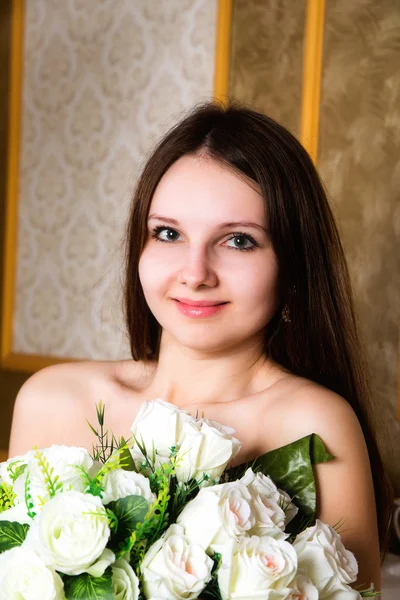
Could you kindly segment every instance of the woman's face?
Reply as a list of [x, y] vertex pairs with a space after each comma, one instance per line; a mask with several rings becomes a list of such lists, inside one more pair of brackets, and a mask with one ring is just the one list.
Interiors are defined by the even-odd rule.
[[[148, 306], [163, 330], [184, 346], [200, 351], [212, 352], [241, 347], [263, 338], [263, 329], [276, 311], [278, 303], [278, 272], [276, 258], [268, 236], [265, 203], [255, 184], [248, 182], [227, 168], [221, 166], [209, 159], [186, 155], [174, 163], [161, 179], [153, 197], [148, 217], [148, 237], [139, 262], [139, 275]], [[193, 301], [209, 301], [226, 304], [211, 315], [193, 316], [187, 312], [177, 298]]]

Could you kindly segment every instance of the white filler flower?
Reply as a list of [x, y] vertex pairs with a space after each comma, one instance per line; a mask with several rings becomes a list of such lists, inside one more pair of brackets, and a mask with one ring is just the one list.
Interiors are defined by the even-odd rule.
[[76, 575], [87, 572], [95, 576], [101, 576], [109, 564], [113, 562], [115, 558], [113, 553], [105, 549], [110, 533], [106, 512], [99, 497], [75, 491], [59, 493], [45, 504], [40, 514], [35, 518], [22, 545], [35, 550], [47, 565], [65, 574]]
[[59, 575], [45, 565], [35, 552], [21, 547], [17, 547], [0, 554], [0, 600], [64, 600], [63, 584]]
[[103, 480], [104, 492], [103, 491], [102, 503], [105, 505], [112, 501], [132, 495], [142, 496], [150, 505], [154, 503], [157, 497], [151, 492], [149, 479], [142, 475], [133, 471], [128, 471], [119, 468], [111, 471], [106, 474]]
[[156, 599], [160, 598], [171, 600], [191, 600], [199, 597], [201, 593], [211, 578], [211, 573], [213, 562], [203, 549], [184, 535], [183, 528], [176, 524], [170, 526], [166, 533], [148, 550], [141, 565], [144, 593], [146, 598]]
[[315, 525], [308, 528], [296, 537], [293, 546], [298, 555], [299, 567], [309, 578], [318, 590], [320, 599], [329, 598], [329, 600], [343, 599], [350, 600], [359, 598], [359, 593], [348, 586], [357, 580], [358, 567], [357, 562], [352, 552], [346, 550], [338, 533], [331, 527], [321, 521], [317, 520]]
[[204, 475], [209, 479], [201, 485], [212, 485], [219, 480], [228, 463], [234, 458], [241, 448], [241, 442], [233, 437], [235, 430], [210, 420], [203, 419], [196, 421], [192, 420], [184, 422], [178, 443], [179, 449], [177, 457], [176, 475], [178, 480], [184, 482], [194, 479], [200, 482]]
[[[290, 543], [265, 536], [263, 537], [252, 536], [243, 538], [238, 542], [232, 541], [223, 549], [223, 561], [218, 573], [218, 582], [223, 600], [263, 598], [287, 598], [289, 594], [287, 587], [295, 577], [297, 570], [297, 554]], [[219, 552], [223, 548], [217, 548]]]
[[138, 600], [139, 596], [139, 581], [132, 568], [127, 561], [123, 559], [118, 559], [112, 566], [112, 578], [113, 600]]

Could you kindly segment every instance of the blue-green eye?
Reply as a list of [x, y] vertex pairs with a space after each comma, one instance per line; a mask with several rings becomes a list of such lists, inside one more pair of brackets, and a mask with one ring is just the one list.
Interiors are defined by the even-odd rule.
[[[257, 244], [253, 238], [247, 234], [241, 233], [234, 233], [228, 241], [234, 240], [235, 243], [239, 245], [235, 247], [229, 246], [227, 247], [237, 250], [245, 251], [254, 250]], [[247, 243], [250, 243], [250, 246], [243, 246]]]
[[[248, 234], [241, 232], [237, 232], [232, 234], [228, 241], [234, 240], [235, 246], [227, 246], [227, 248], [240, 251], [253, 251], [258, 245], [254, 238]], [[157, 241], [168, 243], [172, 243], [176, 241], [180, 234], [174, 229], [162, 225], [158, 225], [152, 229], [151, 237]], [[166, 235], [164, 238], [160, 237], [161, 232], [165, 231]], [[250, 243], [250, 246], [244, 245]]]

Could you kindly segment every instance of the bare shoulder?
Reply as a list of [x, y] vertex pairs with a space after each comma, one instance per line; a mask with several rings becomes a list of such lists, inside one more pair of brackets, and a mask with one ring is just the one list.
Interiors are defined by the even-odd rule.
[[339, 452], [346, 454], [350, 448], [359, 447], [362, 451], [365, 446], [363, 433], [357, 417], [350, 403], [344, 398], [335, 392], [312, 381], [297, 377], [292, 393], [288, 394], [288, 400], [285, 412], [285, 419], [289, 435], [301, 437], [314, 433], [318, 434], [332, 453]]
[[[363, 442], [363, 434], [356, 415], [349, 402], [337, 393], [310, 380], [290, 374], [282, 378], [275, 386], [272, 394], [267, 390], [263, 400], [264, 407], [263, 412], [264, 418], [261, 418], [263, 431], [271, 432], [273, 445], [280, 446], [315, 432], [319, 435], [327, 446], [334, 445], [344, 447], [350, 434], [354, 440], [355, 434], [359, 442]], [[274, 425], [272, 433], [270, 423], [272, 418]]]
[[341, 536], [346, 547], [355, 553], [359, 563], [359, 575], [357, 583], [369, 585], [374, 580], [379, 590], [380, 582], [378, 532], [373, 483], [368, 449], [360, 423], [353, 409], [347, 400], [334, 392], [315, 383], [304, 380], [293, 393], [288, 402], [286, 422], [289, 442], [315, 432], [319, 435], [328, 451], [335, 459], [327, 463], [317, 464], [314, 469], [316, 479], [318, 503], [317, 508], [317, 517], [332, 526], [342, 519], [345, 526]]
[[[30, 377], [21, 388], [15, 402], [9, 451], [11, 456], [23, 453], [33, 446], [44, 447], [53, 443], [84, 444], [87, 426], [86, 419], [93, 420], [95, 416], [95, 406], [101, 399], [107, 404], [118, 401], [120, 386], [118, 376], [120, 361], [84, 361], [82, 362], [64, 363], [50, 366], [39, 371]], [[131, 372], [134, 378], [135, 365], [131, 365]], [[139, 375], [140, 368], [138, 364], [136, 370]]]

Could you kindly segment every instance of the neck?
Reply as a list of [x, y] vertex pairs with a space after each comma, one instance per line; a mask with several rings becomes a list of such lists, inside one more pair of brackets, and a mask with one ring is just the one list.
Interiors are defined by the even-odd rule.
[[218, 403], [232, 401], [257, 392], [268, 386], [268, 378], [271, 383], [276, 379], [277, 371], [276, 365], [263, 354], [260, 339], [250, 340], [242, 346], [233, 349], [210, 353], [202, 352], [185, 347], [178, 343], [164, 330], [162, 334], [159, 357], [151, 382], [145, 393], [152, 399], [157, 397], [181, 407]]

